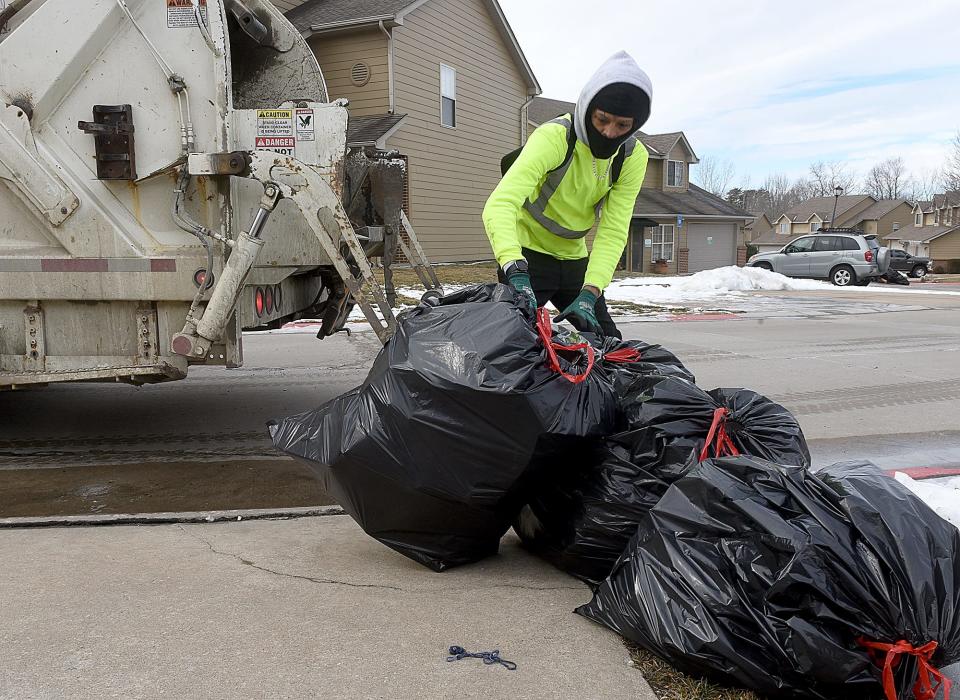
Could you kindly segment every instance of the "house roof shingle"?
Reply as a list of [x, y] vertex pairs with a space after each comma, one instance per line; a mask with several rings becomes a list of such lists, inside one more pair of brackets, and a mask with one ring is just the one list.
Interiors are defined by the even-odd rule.
[[374, 144], [390, 132], [407, 116], [403, 114], [378, 114], [380, 115], [356, 116], [350, 116], [348, 123], [347, 143], [351, 146]]
[[304, 32], [312, 27], [343, 22], [351, 22], [364, 19], [392, 18], [399, 11], [412, 4], [414, 0], [311, 0], [287, 12], [286, 16], [300, 32]]
[[785, 245], [791, 241], [803, 235], [810, 235], [808, 234], [779, 234], [776, 229], [770, 229], [752, 240], [751, 245]]
[[634, 207], [634, 217], [672, 216], [679, 214], [692, 217], [701, 216], [724, 216], [748, 220], [754, 218], [751, 214], [735, 206], [695, 185], [691, 184], [686, 192], [666, 192], [653, 188], [641, 190]]
[[539, 125], [565, 113], [572, 113], [575, 107], [575, 103], [537, 96], [533, 99], [528, 107], [527, 117], [529, 122]]
[[[833, 214], [835, 197], [814, 197], [799, 203], [788, 209], [784, 213], [791, 221], [796, 222], [806, 221], [815, 214], [824, 220], [829, 220]], [[842, 220], [842, 215], [869, 195], [843, 195], [838, 198], [836, 204], [836, 211], [837, 221]]]
[[850, 219], [850, 223], [857, 223], [868, 220], [878, 220], [892, 211], [902, 204], [909, 204], [908, 200], [902, 199], [888, 199], [881, 200], [872, 205], [865, 210]]
[[927, 200], [921, 201], [916, 202], [916, 206], [918, 206], [922, 212], [926, 213], [932, 211], [933, 204], [933, 200]]
[[903, 228], [884, 238], [889, 240], [914, 241], [914, 242], [927, 243], [943, 235], [956, 231], [960, 231], [960, 225], [948, 225], [944, 226], [925, 226], [921, 227], [911, 226]]

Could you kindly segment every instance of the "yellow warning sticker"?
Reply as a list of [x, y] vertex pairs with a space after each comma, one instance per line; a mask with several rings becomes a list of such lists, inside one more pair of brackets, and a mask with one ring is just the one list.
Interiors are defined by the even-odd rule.
[[293, 109], [278, 109], [276, 110], [257, 110], [257, 137], [294, 137]]

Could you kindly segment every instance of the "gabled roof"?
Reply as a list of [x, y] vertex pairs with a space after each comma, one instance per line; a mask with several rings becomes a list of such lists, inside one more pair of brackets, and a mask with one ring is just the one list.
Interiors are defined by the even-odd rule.
[[638, 132], [637, 136], [642, 143], [647, 147], [651, 157], [663, 159], [667, 157], [670, 152], [681, 140], [693, 159], [692, 163], [698, 163], [699, 159], [686, 137], [682, 131], [659, 134], [647, 134], [643, 132]]
[[932, 212], [933, 200], [928, 200], [926, 201], [918, 201], [915, 203], [913, 208], [915, 209], [919, 208], [920, 212], [925, 213]]
[[803, 235], [810, 235], [808, 234], [779, 234], [776, 229], [772, 229], [763, 233], [756, 238], [750, 241], [751, 245], [785, 245], [791, 241]]
[[406, 115], [400, 114], [378, 114], [380, 115], [356, 116], [350, 116], [348, 123], [347, 144], [352, 147], [376, 145], [390, 136], [399, 126]]
[[853, 223], [857, 223], [868, 220], [877, 220], [888, 214], [898, 207], [905, 204], [910, 205], [909, 201], [905, 199], [885, 199], [877, 202], [855, 216]]
[[919, 227], [913, 226], [902, 228], [890, 235], [885, 238], [891, 240], [911, 241], [923, 243], [927, 243], [942, 236], [953, 232], [960, 231], [960, 224], [955, 225], [937, 226], [927, 226]]
[[527, 109], [527, 115], [528, 121], [536, 125], [542, 124], [558, 116], [568, 113], [572, 113], [575, 108], [575, 103], [538, 96], [532, 100]]
[[[305, 37], [318, 33], [342, 30], [365, 26], [375, 27], [382, 21], [386, 27], [402, 26], [407, 15], [430, 0], [308, 0], [301, 5], [287, 12], [286, 16]], [[507, 48], [533, 93], [540, 94], [541, 88], [497, 0], [481, 0], [487, 9]]]
[[746, 225], [748, 228], [757, 229], [765, 229], [771, 227], [772, 223], [767, 216], [765, 212], [752, 212], [751, 214], [754, 218], [754, 220]]
[[695, 185], [691, 184], [686, 192], [665, 192], [655, 188], [641, 189], [634, 208], [634, 217], [656, 217], [681, 215], [693, 217], [701, 216], [737, 218], [747, 221], [753, 218], [751, 214]]
[[953, 191], [948, 191], [942, 194], [935, 195], [933, 200], [932, 207], [934, 209], [938, 209], [944, 207], [960, 206], [960, 190], [955, 190]]
[[843, 214], [867, 198], [874, 199], [868, 195], [844, 195], [837, 198], [830, 196], [811, 198], [799, 203], [788, 209], [783, 213], [793, 222], [807, 222], [815, 213], [824, 221], [829, 221], [833, 215], [834, 203], [836, 198], [836, 216], [838, 221], [843, 220]]

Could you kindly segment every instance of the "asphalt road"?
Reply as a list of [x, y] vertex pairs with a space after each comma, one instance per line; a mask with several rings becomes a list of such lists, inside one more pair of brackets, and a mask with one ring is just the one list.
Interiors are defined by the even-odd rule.
[[[37, 515], [92, 514], [322, 505], [329, 502], [307, 469], [275, 453], [265, 427], [270, 420], [315, 407], [360, 383], [380, 347], [372, 333], [341, 335], [322, 341], [306, 334], [252, 334], [244, 338], [245, 366], [239, 369], [193, 367], [187, 380], [162, 385], [74, 384], [0, 395], [0, 517]], [[861, 294], [852, 298], [849, 292], [762, 293], [758, 309], [735, 318], [665, 322], [622, 322], [624, 336], [662, 344], [677, 354], [696, 374], [701, 387], [748, 387], [785, 404], [801, 421], [817, 464], [867, 457], [886, 467], [960, 465], [960, 296]]]

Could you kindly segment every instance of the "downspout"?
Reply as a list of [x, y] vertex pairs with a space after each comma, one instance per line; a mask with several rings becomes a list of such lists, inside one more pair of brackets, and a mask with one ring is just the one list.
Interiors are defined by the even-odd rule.
[[389, 114], [395, 114], [394, 68], [394, 47], [392, 33], [386, 29], [383, 20], [379, 20], [378, 24], [380, 29], [387, 38], [388, 79], [388, 86]]
[[529, 97], [522, 105], [520, 109], [520, 139], [521, 147], [525, 143], [527, 136], [527, 123], [528, 121], [526, 111], [528, 107], [537, 96], [536, 93], [529, 96]]

